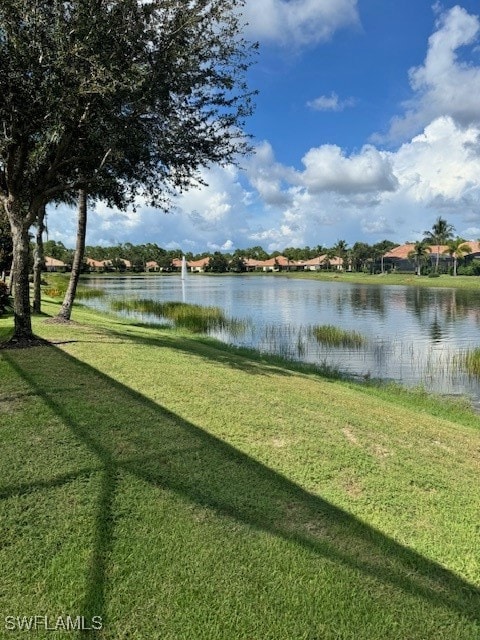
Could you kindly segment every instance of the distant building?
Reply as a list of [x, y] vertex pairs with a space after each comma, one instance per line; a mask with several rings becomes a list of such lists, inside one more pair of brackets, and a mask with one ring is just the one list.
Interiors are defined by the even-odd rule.
[[[199, 260], [193, 261], [189, 261], [187, 262], [187, 266], [190, 270], [192, 272], [204, 272], [210, 261], [210, 257], [206, 257]], [[179, 260], [180, 264], [180, 269], [181, 267], [181, 260]]]
[[85, 261], [91, 271], [104, 271], [112, 268], [112, 260], [104, 260], [100, 261], [87, 257]]
[[[385, 270], [394, 269], [400, 271], [415, 272], [416, 268], [415, 261], [407, 256], [414, 250], [415, 243], [406, 243], [392, 249], [383, 255], [384, 267]], [[428, 245], [430, 252], [428, 259], [431, 265], [435, 265], [438, 253], [439, 260], [442, 265], [442, 271], [451, 266], [452, 258], [448, 252], [448, 245]], [[480, 243], [475, 241], [470, 241], [466, 240], [465, 243], [472, 251], [461, 256], [468, 262], [475, 258], [480, 258]]]
[[67, 268], [67, 264], [62, 261], [49, 256], [45, 256], [44, 258], [45, 270], [48, 272], [58, 272], [56, 271], [64, 272]]

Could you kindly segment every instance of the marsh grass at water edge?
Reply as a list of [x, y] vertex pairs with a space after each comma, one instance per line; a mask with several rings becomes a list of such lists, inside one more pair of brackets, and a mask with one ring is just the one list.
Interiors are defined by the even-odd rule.
[[311, 332], [318, 342], [323, 344], [341, 347], [359, 348], [367, 344], [367, 339], [358, 332], [351, 330], [346, 330], [333, 325], [318, 325], [311, 328]]
[[[195, 277], [183, 282], [176, 275], [168, 278], [129, 277], [105, 279], [91, 278], [92, 287], [105, 287], [107, 299], [86, 300], [84, 304], [102, 311], [109, 311], [111, 300], [121, 300], [125, 310], [118, 313], [140, 322], [170, 324], [207, 334], [231, 345], [249, 348], [314, 365], [327, 364], [354, 377], [396, 381], [409, 387], [424, 385], [427, 390], [448, 395], [467, 395], [480, 402], [480, 381], [459, 362], [461, 354], [477, 346], [474, 340], [480, 320], [480, 292], [458, 290], [356, 285], [345, 282], [326, 282], [310, 279], [238, 277], [226, 276], [219, 278]], [[224, 318], [210, 321], [173, 320], [133, 308], [139, 301], [149, 298], [149, 309], [156, 303], [183, 301], [193, 305], [211, 307], [220, 311]]]
[[[434, 346], [419, 354], [414, 345], [403, 342], [385, 343], [372, 343], [359, 332], [331, 325], [314, 325], [300, 326], [290, 323], [269, 323], [260, 328], [248, 320], [228, 318], [221, 308], [174, 301], [161, 302], [150, 299], [111, 300], [110, 306], [115, 312], [146, 315], [158, 321], [166, 321], [177, 327], [196, 333], [212, 336], [232, 345], [248, 346], [251, 342], [262, 353], [278, 356], [286, 361], [313, 363], [318, 369], [336, 377], [352, 377], [358, 379], [371, 379], [375, 376], [371, 368], [371, 351], [378, 362], [387, 357], [396, 357], [398, 362], [402, 362], [405, 370], [416, 373], [421, 382], [428, 387], [436, 382], [446, 385], [459, 376], [475, 377], [475, 353], [462, 353], [449, 349], [435, 350]], [[349, 364], [352, 359], [365, 365], [359, 374]], [[349, 361], [343, 360], [343, 369], [336, 361], [340, 352], [345, 353]], [[384, 370], [383, 379], [390, 380], [388, 369]]]
[[160, 302], [149, 299], [131, 299], [127, 300], [113, 300], [110, 305], [114, 311], [148, 314], [157, 318], [170, 320], [175, 326], [185, 328], [195, 333], [207, 333], [212, 330], [219, 329], [228, 330], [237, 334], [246, 328], [246, 322], [228, 318], [220, 308], [212, 306], [204, 306], [174, 301]]
[[463, 365], [466, 371], [471, 375], [476, 377], [480, 377], [480, 347], [467, 351], [463, 358]]

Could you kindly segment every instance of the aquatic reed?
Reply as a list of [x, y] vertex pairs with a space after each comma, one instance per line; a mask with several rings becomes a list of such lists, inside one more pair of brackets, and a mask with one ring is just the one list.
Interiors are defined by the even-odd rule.
[[469, 374], [475, 376], [480, 376], [480, 347], [478, 347], [467, 351], [464, 358], [464, 367]]
[[311, 328], [312, 335], [315, 337], [318, 342], [331, 346], [344, 347], [359, 348], [365, 345], [366, 341], [365, 337], [359, 333], [354, 331], [348, 331], [332, 325], [318, 325]]
[[80, 300], [81, 299], [85, 300], [99, 298], [106, 296], [105, 291], [106, 290], [87, 287], [78, 287], [76, 294], [76, 298]]
[[205, 333], [218, 329], [231, 329], [238, 332], [242, 329], [242, 321], [227, 318], [220, 308], [211, 306], [204, 306], [174, 301], [162, 302], [149, 299], [131, 299], [127, 300], [115, 300], [110, 303], [114, 311], [137, 312], [151, 315], [155, 317], [170, 320], [175, 326], [185, 328], [195, 333]]

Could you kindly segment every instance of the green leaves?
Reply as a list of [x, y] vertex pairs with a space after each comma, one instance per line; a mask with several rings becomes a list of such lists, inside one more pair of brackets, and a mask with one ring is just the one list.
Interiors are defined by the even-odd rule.
[[[248, 91], [244, 78], [256, 46], [245, 43], [240, 34], [240, 0], [186, 3], [175, 0], [158, 0], [147, 4], [132, 0], [113, 0], [107, 3], [90, 0], [28, 2], [24, 0], [9, 0], [0, 7], [0, 62], [3, 73], [0, 79], [0, 173], [4, 179], [3, 196], [20, 184], [26, 201], [31, 201], [34, 194], [46, 200], [77, 190], [80, 173], [88, 183], [89, 192], [118, 205], [126, 203], [133, 192], [143, 190], [155, 204], [164, 204], [165, 190], [189, 186], [198, 169], [212, 162], [233, 162], [238, 154], [248, 150], [246, 138], [241, 132], [243, 120], [252, 110], [252, 93]], [[102, 165], [102, 160], [110, 148], [109, 160]]]

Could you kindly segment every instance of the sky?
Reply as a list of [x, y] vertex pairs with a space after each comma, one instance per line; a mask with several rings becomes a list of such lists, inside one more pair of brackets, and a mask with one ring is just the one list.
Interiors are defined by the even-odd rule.
[[[117, 212], [100, 203], [89, 212], [87, 245], [103, 245], [155, 243], [162, 247], [196, 253], [235, 250], [259, 245], [271, 253], [289, 247], [332, 246], [339, 240], [372, 244], [387, 239], [400, 243], [419, 240], [440, 215], [464, 238], [474, 240], [480, 237], [480, 3], [476, 0], [458, 2], [415, 0], [245, 0], [246, 35], [259, 43], [260, 52], [247, 77], [251, 88], [258, 90], [255, 113], [247, 121], [245, 131], [252, 136], [253, 154], [239, 160], [241, 166], [211, 167], [201, 172], [208, 186], [193, 189], [175, 198], [171, 212], [165, 213], [140, 202], [135, 211]], [[75, 246], [75, 212], [62, 206], [48, 208], [49, 239]]]

